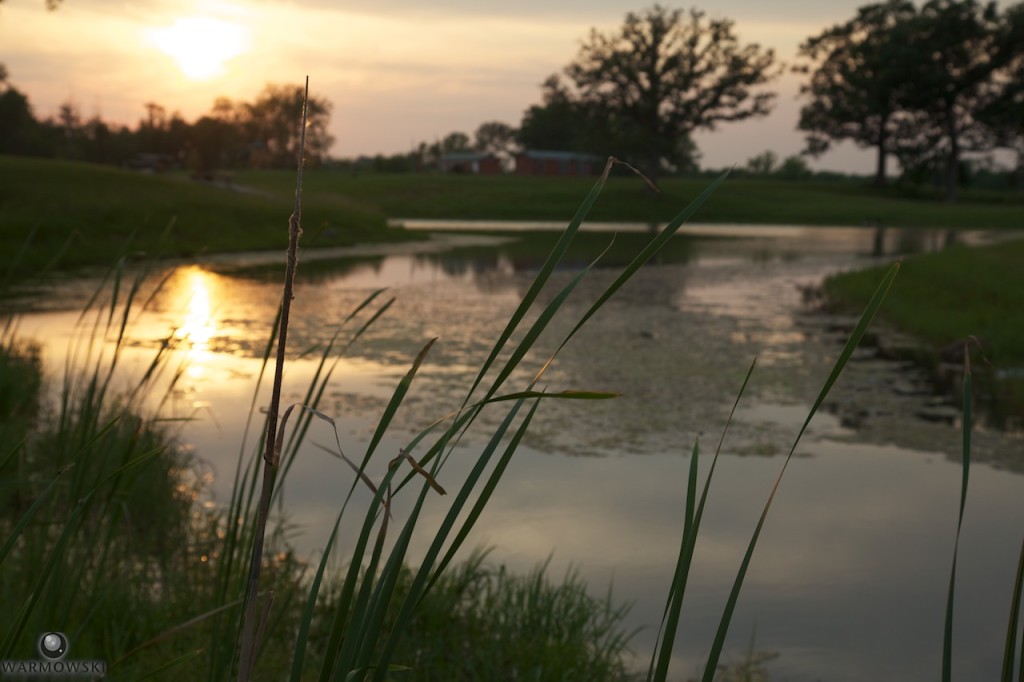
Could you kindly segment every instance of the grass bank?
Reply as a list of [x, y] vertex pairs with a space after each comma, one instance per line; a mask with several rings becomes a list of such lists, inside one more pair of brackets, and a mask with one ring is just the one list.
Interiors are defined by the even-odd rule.
[[[858, 182], [791, 182], [768, 179], [730, 179], [701, 207], [699, 222], [724, 223], [823, 225], [857, 225], [879, 221], [890, 227], [908, 227], [1024, 229], [1024, 194], [964, 192], [963, 200], [957, 205], [944, 205], [929, 197], [892, 188], [879, 190]], [[314, 169], [306, 175], [306, 192], [310, 197], [327, 196], [345, 197], [391, 218], [526, 220], [562, 221], [571, 216], [595, 179], [498, 176], [366, 174]], [[665, 222], [709, 184], [706, 178], [666, 178], [659, 182], [663, 193], [653, 196], [636, 177], [611, 177], [598, 204], [594, 206], [588, 218], [597, 221]], [[238, 173], [238, 182], [282, 196], [290, 196], [292, 178], [286, 171], [254, 171]]]
[[[1020, 267], [1024, 260], [1024, 240], [971, 249], [959, 245], [941, 252], [910, 257], [905, 260], [898, 285], [892, 289], [878, 314], [892, 327], [921, 339], [923, 346], [923, 361], [935, 364], [945, 354], [957, 353], [952, 346], [972, 335], [980, 340], [983, 353], [999, 376], [1005, 376], [997, 388], [1009, 414], [1024, 419], [1024, 315], [1024, 289], [1021, 285]], [[832, 276], [824, 284], [826, 294], [834, 308], [853, 311], [861, 309], [871, 295], [884, 266]], [[984, 370], [984, 362], [978, 369]]]
[[[184, 256], [207, 252], [279, 249], [294, 195], [290, 171], [247, 171], [236, 174], [235, 184], [254, 191], [238, 191], [189, 181], [183, 174], [156, 176], [90, 164], [0, 156], [0, 271], [20, 261], [19, 271], [36, 272], [61, 252], [60, 268], [108, 264], [121, 252]], [[357, 174], [321, 169], [307, 172], [304, 194], [304, 246], [332, 246], [422, 238], [385, 225], [388, 218], [524, 220], [564, 221], [593, 184], [593, 178], [481, 177], [454, 175]], [[1024, 229], [1024, 197], [1010, 194], [965, 192], [962, 203], [950, 206], [892, 188], [881, 191], [856, 182], [793, 182], [750, 178], [729, 180], [703, 205], [701, 222], [766, 224], [855, 225], [879, 221], [888, 227]], [[589, 219], [599, 221], [666, 222], [707, 185], [704, 178], [664, 178], [661, 194], [652, 195], [636, 177], [611, 177]]]
[[[293, 199], [286, 194], [245, 193], [189, 181], [181, 176], [156, 176], [102, 166], [69, 162], [0, 156], [0, 271], [9, 271], [22, 247], [28, 244], [19, 266], [27, 272], [36, 271], [63, 250], [60, 263], [63, 268], [85, 265], [109, 265], [121, 252], [185, 256], [203, 252], [280, 249]], [[386, 217], [370, 206], [316, 192], [305, 199], [304, 212], [307, 245], [332, 246], [407, 238], [401, 231], [385, 228]]]

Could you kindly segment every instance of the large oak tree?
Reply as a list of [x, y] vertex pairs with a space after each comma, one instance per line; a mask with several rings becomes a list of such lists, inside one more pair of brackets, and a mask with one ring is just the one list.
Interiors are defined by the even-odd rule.
[[801, 91], [811, 99], [801, 110], [800, 128], [808, 133], [808, 151], [820, 154], [834, 141], [847, 140], [879, 149], [876, 182], [884, 183], [886, 155], [896, 153], [904, 169], [940, 167], [947, 201], [955, 201], [963, 153], [986, 151], [1006, 142], [1016, 121], [1022, 49], [1020, 4], [1000, 16], [996, 3], [981, 4], [976, 0], [931, 0], [919, 8], [902, 0], [892, 0], [862, 7], [855, 18], [804, 42], [800, 53], [815, 63], [809, 82]]
[[985, 122], [983, 113], [1003, 98], [1005, 90], [1010, 84], [1007, 71], [1014, 55], [1024, 46], [1008, 44], [1009, 23], [1001, 17], [995, 2], [983, 5], [973, 0], [931, 0], [922, 7], [917, 17], [911, 20], [910, 45], [919, 58], [905, 105], [916, 116], [914, 149], [925, 158], [937, 155], [942, 159], [946, 201], [956, 201], [961, 155], [965, 152], [990, 150], [998, 144], [997, 132]]
[[801, 87], [801, 93], [811, 99], [801, 110], [798, 127], [807, 133], [807, 152], [816, 156], [828, 151], [833, 142], [848, 140], [862, 147], [877, 148], [875, 184], [885, 184], [887, 157], [897, 151], [907, 119], [901, 110], [901, 100], [912, 83], [911, 78], [915, 53], [908, 47], [905, 34], [909, 27], [907, 23], [917, 12], [910, 0], [889, 0], [883, 3], [862, 6], [851, 21], [836, 25], [805, 41], [800, 47], [800, 56], [808, 60], [793, 67], [796, 72], [811, 73], [809, 81]]
[[706, 19], [704, 13], [694, 8], [687, 12], [656, 5], [639, 13], [628, 12], [621, 28], [606, 34], [593, 29], [574, 60], [564, 71], [572, 85], [553, 100], [586, 125], [599, 127], [607, 152], [627, 157], [655, 176], [662, 167], [676, 167], [691, 163], [694, 149], [689, 137], [694, 131], [715, 129], [718, 123], [765, 115], [770, 111], [775, 94], [756, 89], [778, 75], [773, 51], [754, 44], [740, 44], [729, 19]]

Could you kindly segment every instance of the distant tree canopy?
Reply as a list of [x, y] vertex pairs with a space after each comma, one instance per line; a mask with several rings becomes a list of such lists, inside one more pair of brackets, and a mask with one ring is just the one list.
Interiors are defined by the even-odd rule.
[[508, 124], [497, 121], [489, 121], [479, 125], [474, 134], [474, 146], [478, 151], [487, 152], [498, 155], [509, 155], [515, 150], [518, 131]]
[[[876, 183], [884, 184], [887, 156], [893, 152], [900, 137], [900, 127], [905, 121], [899, 102], [909, 84], [914, 56], [904, 40], [905, 22], [915, 14], [914, 4], [906, 0], [890, 0], [884, 3], [862, 7], [855, 18], [807, 40], [800, 46], [800, 55], [817, 64], [808, 83], [801, 87], [801, 93], [809, 96], [812, 100], [802, 108], [798, 127], [807, 132], [807, 152], [817, 156], [829, 149], [833, 141], [851, 140], [861, 146], [877, 148]], [[806, 63], [795, 67], [796, 71], [806, 73], [810, 68]]]
[[[254, 102], [234, 102], [222, 97], [215, 102], [211, 115], [222, 123], [236, 128], [234, 153], [254, 167], [293, 168], [298, 161], [304, 88], [300, 85], [281, 86], [268, 83]], [[311, 95], [308, 102], [306, 134], [306, 160], [315, 163], [323, 159], [334, 140], [327, 131], [331, 106], [330, 102]]]
[[619, 30], [606, 34], [593, 30], [574, 61], [564, 69], [568, 84], [556, 75], [544, 82], [543, 105], [529, 108], [521, 126], [520, 141], [526, 145], [609, 153], [628, 158], [654, 177], [663, 168], [684, 168], [694, 165], [696, 150], [689, 136], [696, 130], [714, 130], [718, 123], [765, 115], [770, 111], [774, 93], [753, 90], [778, 75], [772, 50], [765, 50], [756, 44], [741, 45], [733, 31], [733, 22], [726, 19], [706, 20], [703, 12], [678, 10], [656, 5], [639, 13], [628, 13]]
[[[223, 98], [216, 100], [209, 114], [189, 124], [177, 112], [170, 114], [157, 102], [144, 103], [145, 114], [134, 129], [124, 126], [111, 126], [97, 117], [84, 121], [74, 102], [64, 102], [55, 117], [41, 120], [35, 119], [27, 97], [9, 84], [6, 69], [0, 64], [0, 153], [63, 158], [120, 165], [136, 162], [140, 155], [155, 155], [169, 163], [186, 166], [201, 177], [211, 177], [217, 170], [240, 167], [295, 168], [300, 140], [303, 87], [267, 85], [253, 102], [233, 102]], [[323, 160], [332, 141], [327, 131], [331, 103], [311, 95], [308, 109], [306, 135], [306, 163], [315, 164]]]
[[[996, 136], [998, 145], [1016, 153], [1016, 164], [1015, 173], [1018, 186], [1024, 185], [1024, 50], [1017, 49], [1007, 60], [1003, 89], [1000, 97], [988, 102], [978, 113], [978, 119], [991, 129]], [[1007, 9], [1005, 45], [1010, 49], [1024, 45], [1024, 2]]]
[[801, 91], [811, 100], [802, 108], [799, 127], [807, 133], [807, 152], [817, 155], [827, 150], [834, 141], [850, 140], [861, 146], [877, 148], [876, 183], [885, 183], [887, 155], [896, 154], [905, 169], [942, 166], [947, 201], [955, 201], [962, 152], [988, 150], [1010, 138], [1019, 109], [1021, 64], [1024, 41], [1020, 3], [1001, 15], [994, 2], [983, 5], [975, 0], [931, 0], [919, 8], [907, 0], [890, 0], [860, 8], [856, 17], [807, 40], [801, 47], [801, 55], [810, 61], [796, 68], [812, 75]]

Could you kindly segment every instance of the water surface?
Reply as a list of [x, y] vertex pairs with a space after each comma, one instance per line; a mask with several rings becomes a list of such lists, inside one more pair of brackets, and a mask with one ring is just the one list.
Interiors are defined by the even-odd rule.
[[[743, 378], [754, 357], [758, 365], [724, 445], [688, 591], [674, 676], [695, 676], [765, 498], [854, 320], [817, 314], [806, 300], [827, 273], [891, 260], [901, 252], [942, 247], [944, 233], [887, 231], [879, 245], [873, 230], [800, 228], [721, 239], [678, 238], [663, 258], [644, 267], [565, 348], [545, 376], [547, 389], [609, 390], [623, 395], [609, 402], [551, 401], [543, 407], [467, 546], [493, 546], [492, 559], [525, 571], [551, 556], [552, 577], [576, 566], [598, 596], [612, 583], [615, 597], [635, 603], [627, 625], [646, 628], [633, 641], [640, 661], [650, 652], [678, 548], [689, 452], [699, 440], [704, 473]], [[860, 351], [797, 447], [748, 573], [726, 650], [737, 661], [749, 647], [779, 654], [767, 667], [774, 680], [931, 679], [940, 668], [943, 617], [960, 485], [960, 433], [951, 399], [933, 393], [926, 374]], [[285, 403], [301, 401], [318, 362], [315, 350], [327, 343], [349, 311], [379, 287], [396, 300], [386, 314], [340, 360], [320, 409], [337, 420], [342, 448], [358, 459], [389, 396], [417, 353], [432, 337], [438, 339], [381, 449], [374, 478], [415, 433], [457, 405], [544, 258], [511, 237], [458, 234], [425, 243], [303, 255], [294, 304]], [[159, 267], [139, 300], [164, 281], [132, 323], [123, 364], [125, 384], [169, 338], [184, 370], [167, 408], [174, 416], [195, 417], [179, 433], [213, 479], [208, 503], [227, 499], [253, 390], [280, 295], [281, 265], [261, 253]], [[975, 434], [975, 455], [958, 572], [954, 673], [958, 679], [994, 678], [1001, 662], [1001, 646], [1021, 531], [1021, 437], [981, 426]], [[352, 477], [347, 467], [312, 444], [334, 444], [330, 429], [318, 423], [288, 477], [284, 507], [294, 545], [310, 553], [322, 546]], [[51, 284], [19, 322], [22, 333], [40, 339], [48, 371], [55, 376], [78, 335], [74, 322], [98, 280], [86, 277]], [[508, 387], [521, 390], [617, 271], [600, 266], [584, 280]], [[469, 434], [441, 478], [453, 490], [490, 434], [481, 428]], [[582, 253], [541, 294], [542, 305], [590, 259]], [[431, 499], [423, 528], [439, 522], [448, 501]], [[482, 427], [497, 425], [503, 412], [486, 412]], [[414, 545], [414, 558], [426, 550], [426, 535]]]

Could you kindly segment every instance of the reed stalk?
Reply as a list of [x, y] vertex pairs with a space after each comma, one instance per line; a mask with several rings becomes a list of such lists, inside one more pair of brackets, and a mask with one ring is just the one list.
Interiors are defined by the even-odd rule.
[[289, 241], [281, 309], [274, 378], [271, 400], [268, 410], [266, 434], [263, 455], [263, 480], [252, 550], [252, 555], [244, 602], [238, 678], [240, 682], [250, 682], [258, 650], [258, 637], [264, 629], [273, 594], [267, 596], [262, 615], [257, 615], [257, 601], [267, 520], [272, 499], [275, 477], [280, 461], [280, 445], [278, 437], [280, 402], [291, 302], [294, 297], [294, 281], [298, 258], [298, 245], [301, 234], [302, 183], [303, 177], [309, 83], [307, 75], [305, 86], [294, 208], [289, 220]]

